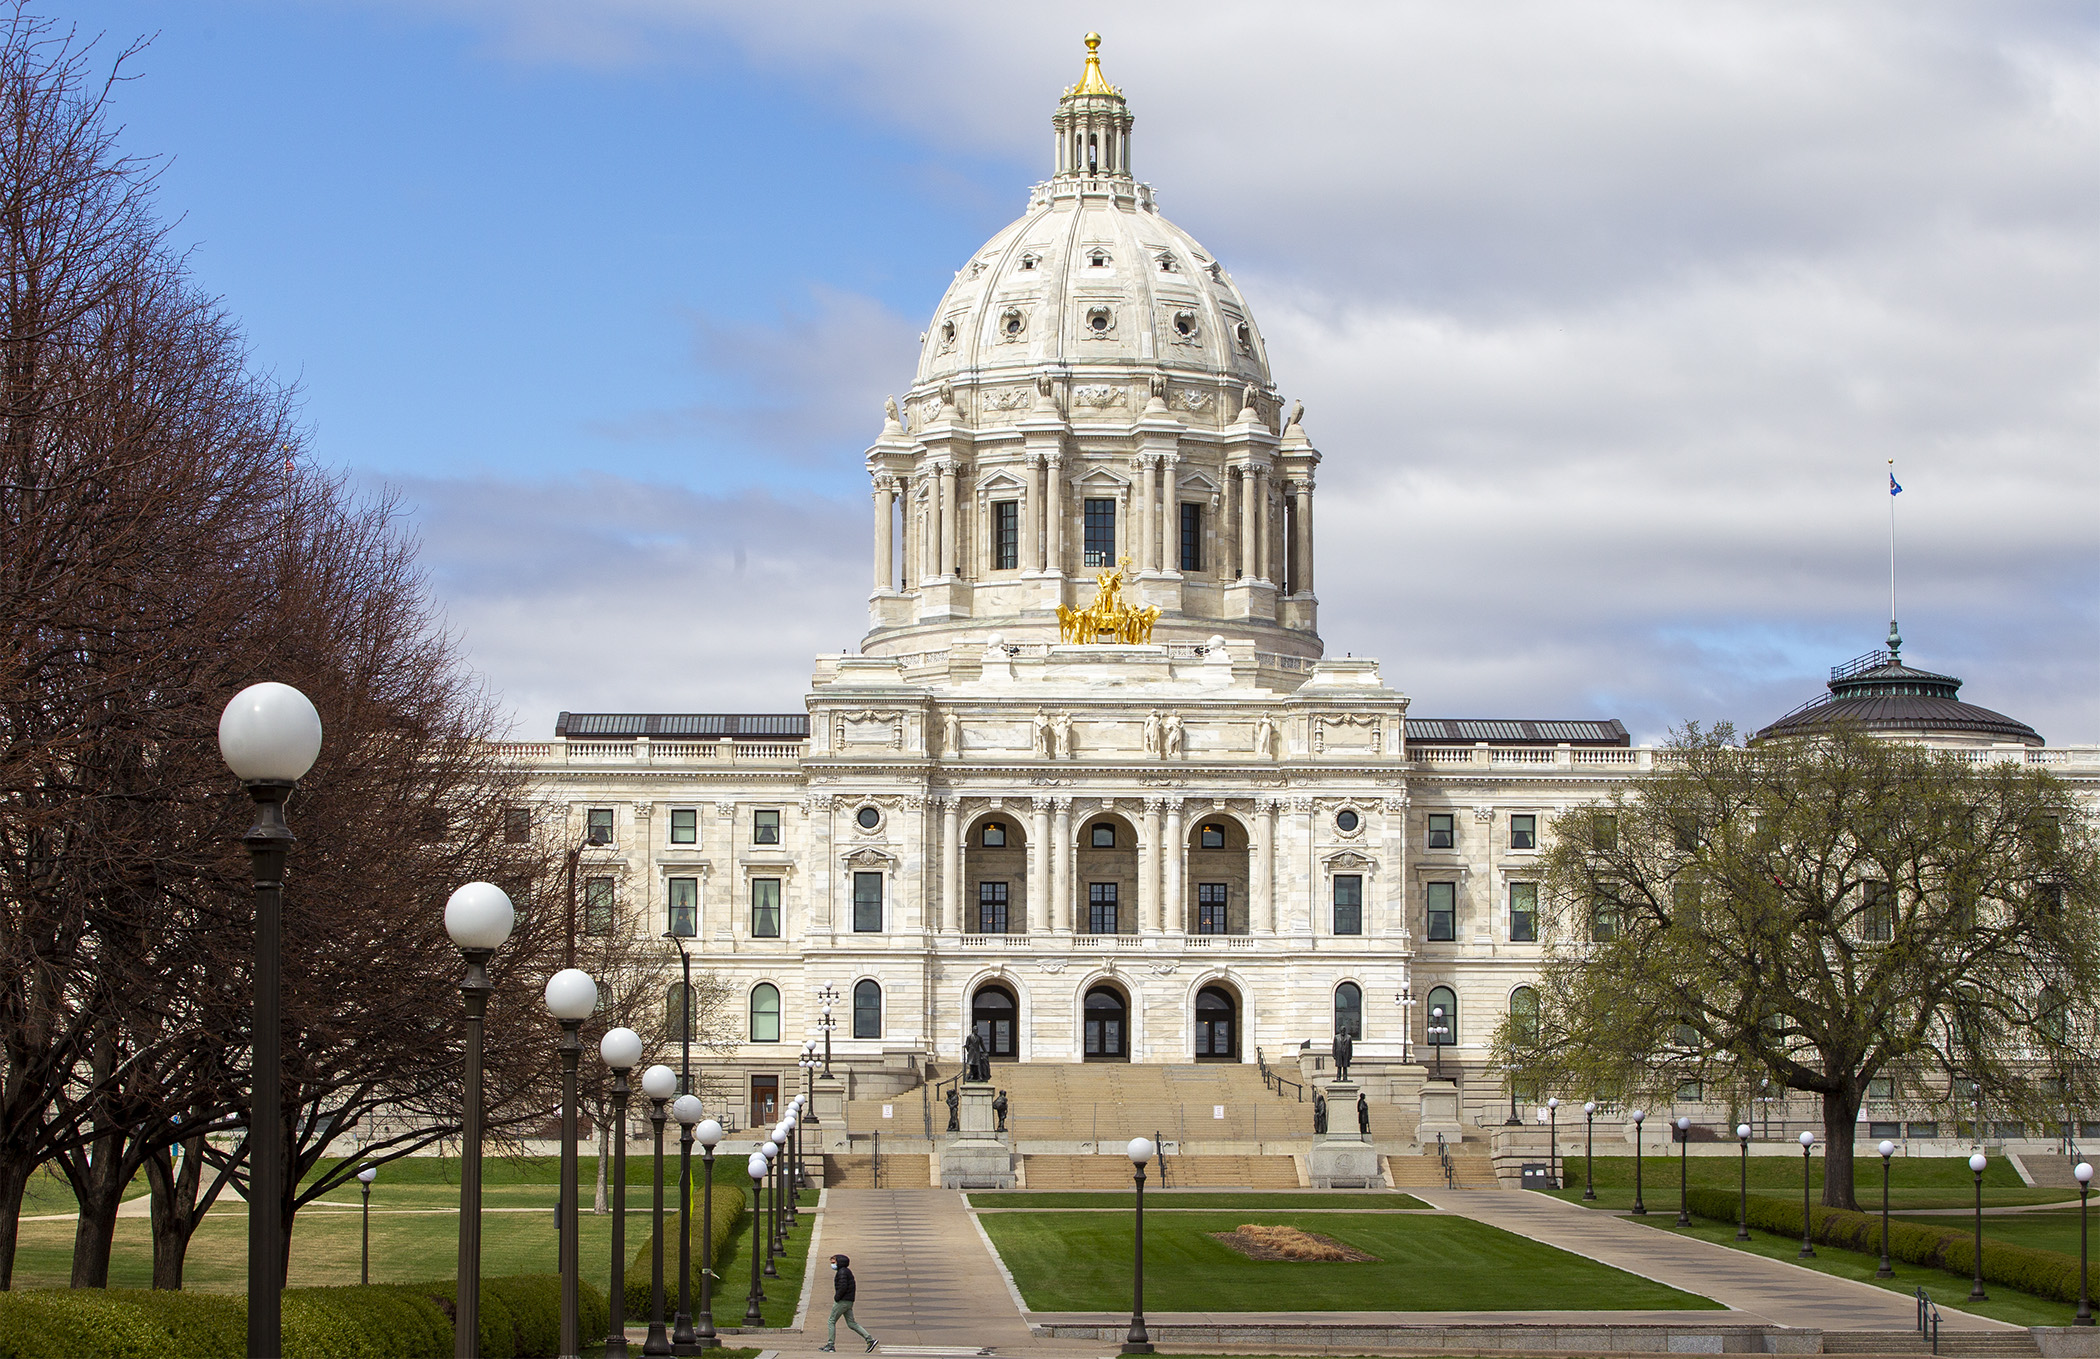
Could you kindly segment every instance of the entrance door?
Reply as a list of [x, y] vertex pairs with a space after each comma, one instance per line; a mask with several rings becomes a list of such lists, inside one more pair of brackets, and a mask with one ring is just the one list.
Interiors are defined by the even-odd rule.
[[972, 1025], [992, 1060], [1013, 1061], [1017, 1056], [1017, 1006], [1013, 996], [1002, 986], [991, 984], [979, 988], [972, 1000]]
[[1119, 992], [1109, 987], [1098, 987], [1089, 991], [1084, 1000], [1084, 1059], [1091, 1061], [1128, 1060], [1127, 1003]]
[[776, 1075], [752, 1075], [750, 1079], [750, 1126], [765, 1128], [769, 1127], [778, 1119], [779, 1079]]
[[1239, 1055], [1235, 1002], [1231, 995], [1218, 986], [1202, 987], [1196, 999], [1195, 1057], [1200, 1061], [1236, 1061]]

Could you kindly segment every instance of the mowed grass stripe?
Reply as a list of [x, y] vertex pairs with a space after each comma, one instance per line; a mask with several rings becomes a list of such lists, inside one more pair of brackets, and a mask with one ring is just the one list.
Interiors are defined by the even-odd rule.
[[[1469, 1219], [1447, 1216], [1321, 1215], [1298, 1224], [1287, 1213], [1240, 1213], [1149, 1215], [1146, 1225], [1146, 1307], [1158, 1311], [1503, 1311], [1686, 1310], [1719, 1309], [1720, 1304]], [[1037, 1214], [990, 1214], [979, 1217], [1032, 1311], [1116, 1311], [1130, 1306], [1133, 1224], [1127, 1216], [1048, 1212]], [[1208, 1234], [1231, 1231], [1246, 1222], [1303, 1225], [1380, 1258], [1370, 1263], [1260, 1262], [1245, 1258]]]

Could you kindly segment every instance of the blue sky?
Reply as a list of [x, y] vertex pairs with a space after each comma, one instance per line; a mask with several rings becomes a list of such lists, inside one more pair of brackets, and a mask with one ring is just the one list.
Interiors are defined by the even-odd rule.
[[1534, 3], [1078, 6], [497, 0], [118, 3], [78, 11], [83, 30], [158, 35], [116, 100], [129, 151], [170, 156], [160, 193], [198, 276], [245, 324], [257, 363], [301, 383], [316, 457], [407, 492], [439, 602], [528, 734], [564, 709], [797, 709], [812, 653], [854, 645], [864, 624], [866, 500], [859, 458], [954, 267], [1018, 211], [1047, 158], [1047, 118], [1090, 26], [1138, 118], [1137, 167], [1174, 219], [1227, 261], [1263, 322], [1278, 375], [1322, 449], [1322, 629], [1331, 651], [1377, 655], [1421, 715], [1619, 716], [1644, 737], [1689, 718], [1761, 724], [1817, 690], [1824, 668], [1878, 644], [1886, 615], [1886, 458], [1900, 460], [1908, 658], [1967, 678], [1965, 697], [2031, 721], [2055, 742], [2100, 741], [2099, 573], [2100, 28], [2078, 5]]

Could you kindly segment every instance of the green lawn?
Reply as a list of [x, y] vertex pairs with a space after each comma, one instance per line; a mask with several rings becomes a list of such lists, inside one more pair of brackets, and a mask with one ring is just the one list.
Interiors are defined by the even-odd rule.
[[1746, 1243], [1734, 1240], [1737, 1225], [1696, 1218], [1691, 1229], [1675, 1228], [1672, 1216], [1652, 1216], [1646, 1219], [1629, 1219], [1672, 1234], [1689, 1236], [1799, 1265], [1826, 1274], [1865, 1282], [1907, 1295], [1923, 1286], [1935, 1303], [2022, 1326], [2068, 1326], [2076, 1305], [2040, 1298], [1994, 1284], [1987, 1284], [1990, 1300], [1977, 1303], [1966, 1302], [1970, 1279], [1947, 1272], [1894, 1261], [1895, 1278], [1887, 1280], [1873, 1278], [1880, 1257], [1817, 1243], [1815, 1259], [1799, 1260], [1800, 1239], [1752, 1229], [1752, 1240]]
[[[1718, 1304], [1479, 1223], [1458, 1217], [1320, 1214], [1294, 1223], [1380, 1257], [1377, 1263], [1263, 1262], [1247, 1259], [1207, 1234], [1232, 1231], [1251, 1217], [1245, 1211], [1147, 1218], [1145, 1306], [1158, 1311], [1217, 1310], [1226, 1298], [1234, 1308], [1253, 1311], [1304, 1310], [1458, 1311], [1510, 1309], [1512, 1279], [1522, 1278], [1524, 1306], [1538, 1310], [1670, 1310], [1718, 1308]], [[1033, 1311], [1115, 1311], [1129, 1308], [1134, 1224], [1124, 1215], [1054, 1213], [990, 1214], [979, 1218]], [[1274, 1223], [1286, 1213], [1257, 1219]]]
[[[1890, 1203], [1896, 1209], [1963, 1207], [1973, 1203], [1974, 1180], [1965, 1158], [1895, 1157], [1890, 1166]], [[1579, 1140], [1562, 1164], [1562, 1179], [1569, 1187], [1555, 1193], [1557, 1197], [1622, 1212], [1634, 1202], [1635, 1160], [1631, 1155], [1595, 1156], [1594, 1171], [1597, 1201], [1582, 1201], [1585, 1167]], [[1985, 1206], [2009, 1206], [2056, 1202], [2067, 1198], [2067, 1191], [2027, 1188], [2006, 1158], [1992, 1158], [1984, 1176]], [[1751, 1156], [1748, 1163], [1751, 1193], [1799, 1196], [1802, 1180], [1801, 1157]], [[1674, 1214], [1679, 1184], [1678, 1156], [1647, 1155], [1642, 1158], [1643, 1197], [1651, 1213], [1667, 1206]], [[1686, 1157], [1686, 1174], [1691, 1185], [1734, 1189], [1739, 1185], [1738, 1157]], [[1856, 1160], [1855, 1192], [1863, 1208], [1880, 1202], [1880, 1157], [1869, 1155]], [[1809, 1161], [1810, 1194], [1820, 1203], [1825, 1161], [1819, 1150]]]
[[[1234, 1192], [1172, 1191], [1147, 1193], [1146, 1211], [1302, 1209], [1425, 1209], [1429, 1206], [1409, 1195], [1391, 1192]], [[981, 1209], [1131, 1209], [1135, 1198], [1132, 1192], [1024, 1191], [994, 1191], [968, 1194], [970, 1206]]]

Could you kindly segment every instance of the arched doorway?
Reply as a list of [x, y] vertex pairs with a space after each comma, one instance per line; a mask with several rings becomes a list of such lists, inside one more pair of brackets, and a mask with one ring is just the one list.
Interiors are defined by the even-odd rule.
[[989, 983], [978, 988], [972, 999], [972, 1026], [992, 1060], [1012, 1061], [1017, 1059], [1018, 1008], [1013, 993], [1002, 984]]
[[1237, 1061], [1239, 1057], [1239, 1028], [1236, 998], [1222, 986], [1210, 985], [1199, 990], [1195, 1002], [1195, 1057], [1197, 1061]]
[[1083, 1056], [1086, 1061], [1127, 1061], [1129, 1054], [1127, 1001], [1121, 992], [1107, 985], [1092, 987], [1085, 995], [1083, 1006], [1084, 1031]]

